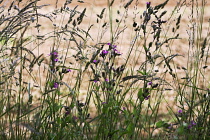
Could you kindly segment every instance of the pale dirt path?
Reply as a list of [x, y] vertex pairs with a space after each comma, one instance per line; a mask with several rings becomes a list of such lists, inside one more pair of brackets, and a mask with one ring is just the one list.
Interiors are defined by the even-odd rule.
[[[96, 14], [100, 14], [101, 10], [106, 7], [108, 1], [104, 0], [89, 0], [84, 3], [80, 3], [73, 1], [73, 3], [67, 6], [71, 9], [78, 5], [78, 10], [82, 11], [83, 8], [87, 8], [86, 16], [87, 16], [79, 27], [83, 29], [87, 30], [90, 25], [94, 23], [94, 25], [90, 32], [94, 41], [90, 41], [86, 44], [90, 45], [94, 45], [100, 42], [97, 37], [102, 34], [103, 36], [101, 42], [109, 42], [110, 38], [109, 30], [104, 34], [102, 32], [101, 26], [103, 25], [104, 21], [103, 19], [100, 24], [96, 24]], [[189, 30], [191, 25], [189, 23], [190, 7], [186, 7], [186, 9], [181, 9], [174, 18], [177, 18], [179, 14], [181, 14], [185, 11], [182, 19], [180, 28], [177, 33], [179, 33], [181, 39], [177, 41], [177, 39], [172, 45], [171, 54], [180, 54], [185, 57], [178, 57], [174, 59], [175, 65], [181, 67], [186, 66], [188, 62], [186, 61], [187, 57], [188, 47], [188, 41], [189, 37], [186, 30]], [[128, 19], [120, 27], [122, 30], [125, 24], [127, 27], [126, 31], [121, 35], [116, 43], [119, 47], [121, 52], [124, 52], [123, 57], [126, 57], [126, 53], [130, 47], [131, 40], [135, 37], [135, 33], [132, 28], [134, 13], [141, 13], [145, 10], [145, 6], [146, 0], [140, 0], [138, 6], [138, 10], [135, 10], [135, 1], [130, 5], [128, 13]], [[39, 34], [35, 28], [34, 30], [35, 23], [31, 24], [31, 28], [27, 34], [29, 36], [38, 35], [42, 35], [50, 31], [54, 28], [53, 23], [49, 20], [44, 20], [44, 18], [40, 18], [38, 23], [42, 25], [40, 28], [40, 32]], [[37, 55], [38, 55], [43, 53], [46, 57], [46, 64], [49, 58], [48, 56], [50, 49], [53, 44], [53, 39], [39, 46], [39, 49], [36, 48], [39, 42], [31, 44], [29, 47], [36, 50], [32, 51]], [[41, 10], [38, 10], [38, 12], [47, 14], [52, 13], [55, 8], [56, 0], [52, 0], [48, 1], [41, 0], [38, 4], [40, 5], [45, 4], [52, 4], [46, 7]], [[117, 18], [116, 10], [120, 8], [122, 12], [124, 10], [123, 6], [127, 1], [120, 0], [116, 0], [113, 6], [113, 21]], [[68, 19], [68, 14], [64, 17], [57, 16], [53, 21], [59, 27], [63, 26], [62, 21], [66, 22]], [[205, 12], [205, 16], [203, 29], [205, 30], [203, 34], [205, 37], [208, 27], [208, 21], [210, 16], [209, 12]], [[167, 17], [172, 11], [172, 10], [177, 3], [176, 1], [170, 0], [169, 4], [164, 9], [168, 11]], [[68, 43], [64, 41], [61, 43], [56, 42], [59, 47], [59, 50], [62, 51]], [[168, 92], [167, 95], [168, 101], [173, 100], [174, 92]], [[138, 67], [143, 61], [145, 59], [140, 56], [137, 61], [137, 67], [134, 69], [138, 69]], [[153, 6], [154, 5], [159, 4], [165, 1], [161, 0], [151, 0]], [[63, 5], [64, 1], [59, 0], [57, 4], [57, 9]], [[165, 30], [172, 27], [170, 26], [174, 24], [173, 22], [171, 23], [166, 23]], [[182, 70], [177, 69], [177, 73], [180, 73], [180, 77], [185, 76]], [[123, 59], [119, 59], [118, 65], [124, 63]], [[167, 48], [163, 48], [163, 52], [167, 51], [169, 54], [169, 50]], [[136, 17], [135, 21], [138, 23], [138, 20], [140, 23], [139, 17]], [[210, 9], [210, 3], [207, 3], [208, 7], [206, 9]], [[40, 74], [39, 78], [45, 76], [45, 74]], [[171, 80], [171, 76], [167, 76], [167, 80]], [[71, 73], [66, 80], [71, 79]], [[163, 104], [163, 110], [165, 110], [166, 104]], [[141, 47], [142, 42], [140, 41], [138, 43]], [[171, 32], [166, 36], [172, 36]], [[139, 51], [143, 49], [140, 47], [138, 47]], [[76, 64], [73, 66], [77, 68]], [[89, 82], [87, 79], [85, 83]], [[70, 62], [73, 59], [69, 59]], [[86, 87], [84, 85], [84, 90]], [[105, 16], [108, 18], [108, 15]], [[193, 58], [190, 59], [193, 61]], [[131, 64], [135, 61], [132, 61]], [[155, 68], [159, 69], [158, 67]], [[116, 26], [113, 27], [116, 28]]]

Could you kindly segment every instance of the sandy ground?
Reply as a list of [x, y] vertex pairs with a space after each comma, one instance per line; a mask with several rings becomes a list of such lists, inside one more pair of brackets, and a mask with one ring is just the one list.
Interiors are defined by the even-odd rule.
[[[85, 3], [74, 1], [72, 3], [67, 5], [71, 10], [76, 6], [78, 6], [77, 10], [81, 12], [85, 8], [87, 8], [85, 16], [83, 21], [78, 27], [87, 31], [90, 25], [93, 25], [89, 33], [91, 34], [92, 38], [87, 41], [87, 46], [94, 45], [100, 43], [106, 43], [110, 41], [109, 27], [108, 25], [106, 29], [101, 27], [109, 18], [106, 0], [88, 0], [83, 2]], [[182, 17], [180, 25], [180, 29], [176, 32], [180, 34], [179, 35], [180, 39], [174, 41], [169, 44], [171, 49], [165, 47], [161, 50], [166, 54], [179, 54], [183, 56], [174, 58], [174, 66], [179, 67], [186, 67], [189, 61], [195, 61], [193, 56], [186, 61], [188, 56], [187, 55], [189, 47], [188, 43], [190, 31], [192, 25], [190, 22], [191, 7], [187, 5], [187, 6], [183, 5], [180, 9], [176, 9], [173, 16], [171, 18], [164, 26], [165, 36], [169, 37], [173, 37], [171, 30], [173, 26], [177, 22], [173, 21], [176, 20], [181, 13]], [[134, 0], [131, 6], [130, 5], [126, 15], [126, 19], [119, 27], [119, 31], [124, 29], [126, 26], [126, 30], [121, 34], [116, 42], [115, 42], [118, 46], [120, 52], [123, 52], [122, 59], [119, 59], [118, 63], [119, 65], [124, 63], [123, 58], [126, 58], [126, 52], [130, 49], [132, 41], [135, 37], [135, 33], [132, 26], [134, 20], [137, 24], [141, 24], [140, 15], [145, 11], [146, 5], [147, 0], [140, 0], [138, 1]], [[27, 36], [45, 35], [45, 37], [53, 34], [47, 34], [54, 29], [58, 29], [64, 26], [68, 20], [69, 14], [56, 15], [52, 15], [55, 9], [60, 9], [66, 1], [62, 0], [48, 0], [41, 0], [37, 5], [51, 4], [37, 11], [52, 18], [53, 23], [49, 20], [44, 18], [39, 18], [40, 29], [40, 33], [33, 27], [36, 25], [36, 21], [31, 24], [29, 32], [27, 32]], [[43, 53], [46, 59], [46, 63], [49, 58], [48, 55], [52, 46], [58, 47], [58, 50], [65, 54], [66, 46], [69, 46], [68, 42], [62, 40], [65, 37], [61, 37], [56, 40], [47, 41], [37, 47], [37, 44], [41, 43], [41, 40], [34, 43], [29, 45], [29, 47], [37, 56]], [[117, 29], [116, 19], [120, 19], [125, 11], [126, 11], [123, 6], [129, 1], [127, 0], [116, 0], [113, 4], [112, 12], [113, 25], [113, 30]], [[210, 3], [207, 1], [204, 17], [202, 33], [202, 39], [209, 35], [208, 34], [209, 21], [210, 13], [206, 11], [210, 8]], [[178, 0], [170, 0], [166, 7], [162, 11], [166, 10], [167, 13], [164, 19], [166, 20], [171, 16], [172, 12], [177, 4], [184, 4], [182, 3], [178, 3]], [[133, 54], [130, 63], [131, 66], [134, 62], [138, 65], [133, 69], [137, 70], [139, 65], [145, 60], [141, 56]], [[106, 8], [104, 18], [97, 23], [97, 14], [100, 14], [103, 8]], [[141, 52], [142, 48], [142, 41], [138, 39], [136, 47], [137, 51]], [[162, 0], [151, 0], [151, 5], [153, 6], [165, 2]], [[168, 101], [173, 100], [174, 92], [168, 92], [167, 97]], [[182, 69], [177, 69], [176, 72], [180, 74], [180, 77], [185, 75]], [[5, 1], [0, 5], [8, 6], [11, 1]], [[166, 79], [173, 84], [171, 76], [168, 76]], [[77, 65], [68, 65], [71, 67], [78, 68]], [[198, 17], [195, 15], [193, 20], [197, 21]], [[46, 74], [42, 74], [37, 77], [44, 77]], [[71, 73], [67, 79], [71, 79], [72, 74]], [[117, 10], [119, 10], [121, 14], [117, 14]], [[69, 61], [74, 63], [70, 57]], [[155, 69], [160, 69], [156, 65]], [[74, 47], [74, 44], [69, 44], [73, 47]], [[23, 0], [22, 4], [23, 3], [27, 0]], [[203, 3], [198, 3], [199, 6]], [[201, 41], [197, 43], [202, 43], [202, 40]], [[155, 53], [151, 54], [155, 56]], [[35, 73], [34, 76], [38, 76]], [[208, 76], [206, 80], [209, 80]], [[194, 26], [199, 26], [198, 24]], [[151, 40], [150, 38], [147, 40]], [[164, 71], [162, 68], [162, 72]], [[206, 88], [204, 84], [204, 88]]]

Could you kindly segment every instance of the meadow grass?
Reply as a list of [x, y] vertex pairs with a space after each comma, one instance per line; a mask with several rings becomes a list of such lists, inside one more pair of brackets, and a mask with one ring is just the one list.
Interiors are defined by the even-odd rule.
[[[86, 139], [91, 140], [124, 140], [181, 139], [185, 140], [210, 139], [209, 102], [210, 93], [209, 84], [209, 26], [205, 28], [207, 24], [205, 20], [207, 0], [194, 0], [190, 1], [180, 0], [170, 10], [166, 8], [170, 0], [157, 5], [148, 1], [140, 8], [138, 0], [121, 1], [116, 9], [116, 0], [107, 0], [107, 6], [94, 13], [94, 5], [90, 8], [77, 6], [71, 7], [72, 1], [68, 0], [60, 7], [58, 6], [59, 0], [56, 1], [55, 9], [47, 13], [42, 13], [48, 5], [40, 5], [38, 0], [21, 1], [13, 2], [8, 5], [7, 0], [1, 0], [0, 15], [0, 62], [1, 66], [0, 77], [0, 139], [17, 140], [27, 139], [80, 140]], [[183, 31], [179, 31], [183, 25], [182, 21], [183, 17], [187, 17], [187, 28], [184, 32], [189, 36], [183, 38]], [[177, 51], [177, 42], [186, 41], [183, 52]], [[183, 61], [185, 65], [180, 65], [178, 61]], [[86, 1], [77, 1], [81, 4]]]

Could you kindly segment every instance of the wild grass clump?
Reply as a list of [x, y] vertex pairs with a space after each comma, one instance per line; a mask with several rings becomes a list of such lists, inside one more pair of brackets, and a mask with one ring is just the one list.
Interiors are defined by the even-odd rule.
[[[206, 30], [205, 9], [208, 5], [206, 0], [188, 2], [181, 0], [170, 11], [166, 9], [170, 0], [156, 5], [149, 1], [140, 7], [138, 0], [132, 0], [118, 4], [115, 0], [107, 1], [107, 7], [103, 7], [100, 12], [94, 13], [94, 6], [90, 8], [82, 6], [82, 4], [90, 4], [83, 1], [78, 1], [79, 5], [72, 7], [74, 1], [68, 0], [59, 8], [59, 0], [56, 1], [55, 9], [46, 13], [46, 9], [49, 5], [40, 5], [39, 0], [17, 1], [8, 4], [6, 0], [2, 0], [0, 10], [0, 62], [1, 66], [0, 77], [0, 139], [7, 139], [77, 139], [114, 139], [130, 139], [134, 140], [145, 139], [210, 139], [209, 102], [210, 89], [209, 84], [209, 25]], [[186, 31], [181, 31], [183, 24], [182, 18], [187, 16], [187, 24]], [[177, 43], [185, 41], [183, 52], [177, 50]]]

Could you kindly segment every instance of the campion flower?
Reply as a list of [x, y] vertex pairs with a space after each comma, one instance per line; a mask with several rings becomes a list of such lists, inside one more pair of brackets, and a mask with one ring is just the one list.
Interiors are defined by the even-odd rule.
[[146, 98], [145, 96], [145, 100], [147, 100], [151, 97], [150, 96], [149, 94]]
[[54, 62], [58, 62], [58, 52], [57, 53], [56, 51], [51, 53], [48, 55], [52, 57], [51, 58]]
[[178, 110], [179, 115], [180, 114], [184, 112], [182, 110]]
[[106, 102], [102, 102], [102, 104], [106, 104]]
[[152, 3], [150, 2], [146, 2], [147, 5], [150, 5]]
[[118, 47], [115, 45], [112, 46], [114, 50], [116, 48]]
[[58, 57], [58, 52], [53, 52], [48, 55], [51, 56], [52, 56], [56, 58]]
[[59, 85], [56, 81], [53, 85], [54, 88], [58, 88]]
[[191, 121], [191, 123], [193, 126], [197, 124], [193, 121]]
[[101, 54], [99, 55], [102, 56], [103, 58], [108, 54], [108, 50], [102, 50]]
[[65, 114], [66, 116], [70, 114], [70, 111], [66, 111]]
[[147, 9], [150, 8], [151, 2], [146, 2]]
[[112, 49], [114, 49], [118, 46], [114, 45], [110, 44], [112, 43], [107, 43], [107, 45], [111, 46]]
[[123, 53], [121, 53], [116, 49], [115, 48], [113, 49], [114, 55], [121, 55]]
[[188, 126], [188, 129], [190, 129], [197, 124], [193, 121], [192, 120]]
[[58, 52], [53, 52], [52, 55], [53, 53], [54, 57], [58, 57]]
[[152, 85], [152, 84], [151, 80], [149, 83], [148, 81], [148, 85]]
[[93, 63], [97, 63], [97, 60], [93, 60]]
[[108, 54], [108, 50], [103, 50], [101, 54], [105, 54], [104, 55]]
[[67, 72], [71, 72], [72, 70], [71, 69], [67, 69]]
[[71, 69], [63, 68], [62, 69], [62, 73], [67, 73], [73, 71]]

